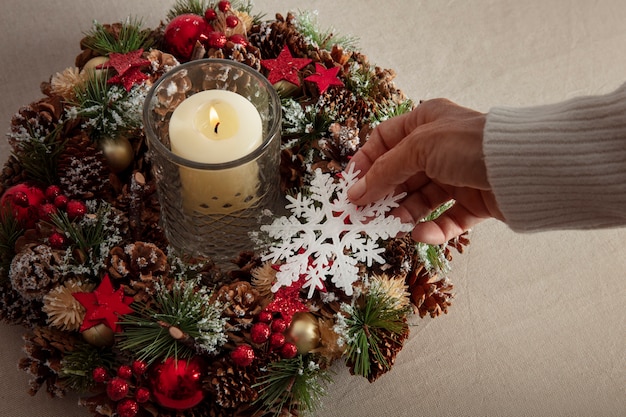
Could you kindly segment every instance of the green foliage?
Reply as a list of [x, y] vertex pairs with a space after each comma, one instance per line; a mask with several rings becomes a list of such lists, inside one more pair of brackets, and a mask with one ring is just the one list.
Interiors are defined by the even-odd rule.
[[339, 36], [333, 33], [334, 28], [321, 29], [318, 23], [316, 14], [309, 11], [302, 11], [297, 14], [295, 23], [298, 30], [305, 38], [309, 42], [317, 46], [321, 49], [332, 50], [333, 45], [337, 45], [346, 50], [352, 50], [356, 49], [359, 40], [353, 36]]
[[58, 161], [61, 154], [63, 153], [67, 140], [62, 139], [60, 133], [63, 125], [59, 124], [50, 132], [42, 137], [37, 134], [34, 128], [29, 128], [29, 137], [25, 140], [20, 141], [18, 150], [15, 156], [26, 173], [28, 179], [46, 186], [53, 184], [58, 183]]
[[260, 395], [256, 403], [260, 403], [263, 409], [274, 412], [276, 416], [280, 415], [283, 408], [289, 403], [290, 410], [297, 406], [299, 412], [305, 412], [312, 413], [320, 407], [321, 400], [326, 393], [326, 385], [333, 381], [328, 371], [321, 370], [318, 365], [307, 356], [299, 355], [292, 359], [285, 359], [271, 363], [267, 369], [267, 373], [259, 378], [260, 382], [254, 386], [259, 388]]
[[375, 112], [370, 121], [372, 126], [379, 124], [384, 121], [403, 114], [412, 111], [414, 107], [413, 100], [407, 99], [401, 102], [388, 101], [378, 106]]
[[221, 305], [211, 301], [211, 293], [204, 288], [197, 285], [197, 281], [187, 281], [177, 280], [171, 289], [159, 286], [152, 305], [134, 302], [135, 315], [125, 315], [125, 321], [121, 322], [124, 327], [124, 337], [119, 345], [122, 350], [132, 351], [139, 359], [149, 363], [168, 357], [183, 358], [191, 358], [199, 352], [212, 355], [226, 341], [225, 330], [225, 320], [221, 316]]
[[167, 14], [167, 19], [171, 20], [180, 15], [187, 14], [194, 14], [204, 16], [206, 9], [212, 4], [208, 1], [204, 0], [177, 0]]
[[0, 207], [0, 283], [4, 282], [8, 275], [8, 273], [12, 259], [15, 255], [15, 244], [18, 238], [23, 234], [24, 230], [17, 218], [14, 215], [12, 210], [8, 207]]
[[109, 370], [113, 369], [115, 364], [115, 354], [109, 349], [101, 349], [86, 343], [80, 343], [75, 350], [66, 354], [63, 359], [60, 375], [66, 385], [71, 389], [80, 392], [86, 392], [94, 387], [94, 382], [92, 376], [93, 370], [99, 367], [103, 367]]
[[[440, 274], [445, 275], [449, 273], [450, 269], [449, 262], [445, 254], [445, 244], [441, 245], [434, 245], [418, 242], [416, 244], [417, 253], [420, 260], [428, 272], [432, 274]], [[421, 221], [431, 221], [436, 219], [453, 205], [455, 201], [450, 201], [443, 204], [436, 209]]]
[[371, 374], [371, 364], [374, 359], [388, 370], [390, 366], [380, 348], [380, 344], [383, 340], [383, 333], [394, 335], [400, 335], [407, 330], [406, 317], [409, 308], [397, 309], [397, 300], [385, 293], [375, 291], [366, 293], [359, 304], [343, 306], [347, 316], [339, 320], [338, 329], [342, 333], [344, 341], [347, 345], [346, 354], [349, 362], [353, 364], [355, 374], [367, 377]]
[[83, 42], [85, 46], [99, 54], [105, 56], [111, 53], [119, 53], [123, 54], [141, 49], [147, 50], [153, 45], [153, 41], [150, 30], [143, 29], [141, 20], [132, 18], [128, 18], [125, 22], [121, 22], [119, 32], [114, 33], [106, 28], [105, 26], [94, 21], [94, 25], [91, 31], [88, 32]]

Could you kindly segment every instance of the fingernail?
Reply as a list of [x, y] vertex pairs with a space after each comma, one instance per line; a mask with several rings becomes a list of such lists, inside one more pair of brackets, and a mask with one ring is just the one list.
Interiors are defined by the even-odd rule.
[[365, 194], [366, 190], [366, 178], [364, 177], [360, 179], [348, 190], [348, 196], [350, 200], [354, 201], [358, 200]]

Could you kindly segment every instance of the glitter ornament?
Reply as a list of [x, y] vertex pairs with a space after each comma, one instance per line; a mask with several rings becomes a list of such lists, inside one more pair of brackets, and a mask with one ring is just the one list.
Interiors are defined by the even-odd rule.
[[92, 372], [92, 378], [93, 378], [95, 382], [100, 383], [106, 382], [109, 378], [108, 371], [103, 367], [96, 367]]
[[145, 387], [138, 387], [136, 391], [135, 398], [138, 403], [144, 403], [148, 401], [149, 401], [151, 394], [149, 389]]
[[133, 371], [131, 367], [127, 365], [122, 365], [118, 368], [117, 375], [119, 377], [125, 379], [129, 379], [132, 377]]
[[55, 232], [50, 235], [48, 239], [49, 241], [49, 245], [54, 249], [61, 249], [65, 246], [66, 240], [65, 236], [63, 234], [56, 232]]
[[287, 325], [285, 321], [285, 320], [278, 318], [271, 323], [271, 328], [272, 332], [278, 333], [282, 333], [287, 329]]
[[250, 335], [251, 339], [254, 343], [260, 344], [264, 343], [269, 339], [271, 332], [270, 326], [266, 323], [260, 322], [253, 325], [250, 331]]
[[285, 343], [286, 342], [286, 338], [284, 334], [280, 333], [272, 333], [269, 340], [271, 349], [278, 349], [282, 347]]
[[115, 173], [120, 173], [130, 166], [135, 157], [133, 148], [128, 139], [124, 137], [118, 137], [114, 138], [105, 138], [98, 141], [99, 148], [103, 153], [108, 163], [109, 168]]
[[298, 349], [296, 345], [292, 343], [288, 342], [281, 347], [280, 354], [283, 359], [290, 359], [295, 357], [298, 353]]
[[243, 367], [247, 367], [252, 363], [255, 358], [255, 354], [253, 348], [247, 344], [243, 344], [238, 346], [235, 350], [231, 352], [230, 356], [237, 366]]
[[147, 364], [144, 362], [139, 360], [135, 360], [132, 365], [132, 369], [133, 373], [137, 376], [141, 376], [142, 375], [146, 372], [147, 368]]
[[193, 407], [200, 403], [204, 397], [204, 393], [202, 389], [202, 367], [200, 359], [197, 357], [190, 359], [177, 359], [170, 357], [163, 362], [156, 365], [151, 369], [149, 379], [153, 397], [158, 404], [164, 407], [175, 410], [185, 410]]
[[76, 200], [68, 200], [66, 207], [66, 211], [68, 216], [70, 220], [78, 219], [82, 217], [87, 213], [87, 209], [86, 205], [82, 201]]
[[318, 319], [312, 313], [297, 313], [294, 316], [288, 331], [288, 339], [295, 344], [299, 353], [304, 354], [308, 353], [320, 345], [320, 335]]
[[21, 183], [8, 188], [0, 200], [0, 208], [10, 208], [17, 220], [23, 224], [25, 228], [33, 228], [38, 219], [38, 210], [40, 205], [44, 202], [45, 198], [44, 192], [40, 188]]
[[273, 318], [273, 314], [271, 312], [267, 311], [263, 311], [258, 315], [258, 319], [260, 322], [269, 323], [271, 322]]
[[127, 398], [121, 401], [117, 405], [116, 409], [118, 417], [134, 417], [138, 414], [139, 408], [138, 404], [135, 400]]
[[130, 387], [128, 381], [122, 378], [118, 377], [114, 377], [108, 382], [106, 391], [109, 398], [113, 401], [118, 401], [126, 397], [129, 391]]
[[164, 33], [164, 39], [166, 44], [167, 50], [178, 58], [184, 61], [188, 61], [191, 57], [197, 41], [203, 42], [206, 38], [209, 32], [213, 31], [213, 28], [205, 21], [203, 17], [195, 14], [182, 14], [171, 20], [167, 26]]

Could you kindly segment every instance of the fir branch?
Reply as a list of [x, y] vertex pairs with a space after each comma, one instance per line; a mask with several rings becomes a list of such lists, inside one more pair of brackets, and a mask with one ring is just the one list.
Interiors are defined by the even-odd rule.
[[358, 38], [351, 36], [339, 36], [333, 33], [335, 28], [320, 29], [316, 13], [308, 11], [301, 11], [297, 14], [295, 24], [297, 29], [304, 37], [306, 41], [322, 49], [331, 50], [335, 44], [346, 50], [355, 50], [358, 45]]
[[18, 151], [15, 156], [25, 171], [29, 179], [35, 182], [47, 185], [58, 183], [58, 161], [60, 156], [64, 150], [68, 139], [62, 139], [60, 134], [63, 126], [60, 122], [53, 130], [43, 137], [39, 137], [35, 134], [34, 129], [30, 129], [30, 138], [20, 142]]
[[15, 248], [15, 244], [18, 238], [23, 234], [24, 230], [19, 221], [10, 208], [8, 206], [4, 207], [0, 207], [0, 283], [3, 283], [7, 279], [12, 259], [16, 255]]
[[376, 126], [384, 121], [403, 114], [412, 111], [414, 107], [413, 100], [407, 99], [401, 102], [391, 101], [387, 101], [383, 103], [378, 106], [375, 112], [370, 120], [372, 127]]
[[130, 350], [136, 354], [140, 360], [151, 363], [160, 358], [174, 357], [179, 358], [190, 358], [198, 353], [212, 354], [226, 341], [225, 330], [225, 320], [221, 316], [222, 308], [219, 303], [211, 302], [211, 293], [198, 286], [196, 281], [184, 281], [178, 280], [170, 290], [159, 286], [154, 301], [155, 309], [143, 303], [134, 303], [135, 314], [125, 316], [125, 321], [120, 323], [124, 328], [124, 337], [119, 345], [122, 350]]
[[[440, 245], [433, 245], [420, 242], [416, 242], [416, 248], [417, 256], [431, 276], [435, 274], [447, 275], [450, 271], [451, 267], [445, 253], [446, 244]], [[454, 205], [454, 201], [450, 200], [440, 206], [421, 221], [433, 221]]]
[[86, 47], [93, 50], [100, 55], [108, 55], [111, 53], [119, 53], [123, 54], [141, 49], [147, 50], [153, 45], [153, 41], [150, 30], [143, 29], [141, 20], [134, 18], [128, 18], [125, 22], [121, 22], [119, 30], [114, 31], [107, 27], [94, 21], [94, 26], [91, 31], [87, 33], [83, 43]]
[[103, 367], [109, 370], [113, 370], [115, 363], [115, 354], [109, 349], [101, 349], [86, 343], [80, 343], [74, 350], [66, 354], [63, 359], [61, 364], [62, 368], [59, 374], [64, 382], [70, 389], [81, 392], [87, 392], [92, 389], [95, 385], [92, 375], [93, 370], [99, 367]]
[[260, 403], [262, 408], [268, 412], [273, 411], [275, 416], [279, 416], [286, 405], [290, 411], [296, 406], [299, 412], [315, 412], [321, 404], [321, 400], [326, 393], [326, 385], [333, 381], [328, 371], [321, 370], [318, 365], [307, 356], [300, 355], [295, 358], [282, 360], [270, 363], [267, 370], [267, 374], [260, 377], [258, 383], [253, 386], [259, 388], [259, 397], [254, 404]]
[[177, 0], [170, 10], [168, 11], [167, 16], [168, 22], [180, 15], [187, 14], [194, 14], [204, 16], [205, 12], [210, 5], [209, 1], [203, 0]]

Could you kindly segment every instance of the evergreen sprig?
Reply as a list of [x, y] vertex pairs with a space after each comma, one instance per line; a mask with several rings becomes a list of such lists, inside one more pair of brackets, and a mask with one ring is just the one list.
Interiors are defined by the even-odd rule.
[[273, 362], [268, 366], [266, 374], [260, 377], [258, 383], [253, 386], [259, 388], [259, 398], [254, 402], [260, 404], [263, 409], [269, 412], [274, 411], [275, 416], [281, 415], [283, 409], [287, 404], [290, 411], [296, 406], [299, 412], [310, 413], [318, 409], [325, 394], [327, 385], [332, 379], [328, 371], [322, 369], [307, 356], [298, 355], [297, 357]]
[[86, 47], [93, 50], [97, 53], [104, 56], [114, 53], [119, 53], [123, 54], [141, 49], [147, 50], [154, 44], [150, 30], [143, 29], [141, 20], [134, 18], [129, 18], [125, 21], [120, 23], [119, 31], [114, 32], [103, 25], [95, 21], [92, 29], [86, 34], [83, 43]]
[[[449, 273], [450, 269], [449, 261], [446, 257], [445, 250], [446, 245], [433, 245], [421, 242], [417, 242], [416, 245], [417, 254], [427, 271], [431, 274], [440, 274], [445, 275]], [[437, 218], [451, 207], [452, 207], [454, 203], [453, 199], [441, 205], [421, 221], [431, 221]]]
[[59, 123], [55, 128], [43, 137], [38, 136], [32, 128], [29, 138], [20, 142], [18, 151], [15, 156], [26, 173], [27, 177], [34, 182], [49, 185], [58, 183], [58, 159], [63, 152], [68, 139], [62, 139], [60, 133], [64, 124]]
[[203, 0], [177, 0], [167, 14], [167, 19], [171, 20], [180, 15], [187, 14], [194, 14], [198, 15], [203, 16], [206, 10], [210, 5], [209, 1]]
[[384, 340], [383, 334], [400, 335], [407, 330], [406, 317], [409, 308], [398, 309], [396, 299], [384, 293], [375, 291], [364, 294], [361, 304], [345, 305], [344, 310], [347, 315], [339, 325], [345, 343], [347, 343], [346, 354], [349, 362], [353, 364], [355, 374], [368, 378], [371, 373], [371, 365], [374, 360], [388, 370], [391, 366], [388, 362], [380, 347], [380, 343]]
[[8, 207], [0, 207], [0, 284], [6, 280], [12, 259], [15, 255], [15, 244], [18, 238], [23, 234], [24, 230], [18, 219], [16, 217], [11, 209]]
[[414, 107], [413, 100], [407, 99], [401, 102], [388, 101], [378, 106], [370, 121], [371, 125], [374, 126], [384, 121], [403, 114], [412, 111]]
[[86, 392], [93, 388], [95, 385], [92, 375], [93, 370], [99, 367], [103, 367], [109, 370], [113, 370], [115, 363], [115, 354], [109, 349], [101, 349], [86, 343], [80, 343], [74, 350], [66, 354], [63, 359], [61, 365], [62, 367], [59, 375], [70, 389], [80, 392]]
[[317, 20], [317, 16], [314, 12], [306, 11], [301, 11], [297, 14], [295, 23], [298, 30], [305, 38], [306, 40], [322, 49], [330, 51], [335, 44], [346, 50], [353, 50], [357, 48], [358, 44], [358, 38], [346, 35], [340, 36], [333, 33], [335, 29], [331, 28], [321, 29]]
[[198, 353], [212, 354], [226, 341], [225, 330], [225, 320], [221, 316], [221, 304], [211, 301], [211, 292], [197, 285], [197, 281], [185, 281], [179, 280], [169, 289], [159, 286], [153, 302], [154, 308], [146, 304], [138, 302], [133, 303], [135, 314], [125, 316], [125, 320], [120, 324], [124, 326], [124, 337], [119, 345], [122, 350], [130, 350], [140, 359], [149, 364], [156, 360], [170, 357], [181, 358], [190, 358]]

